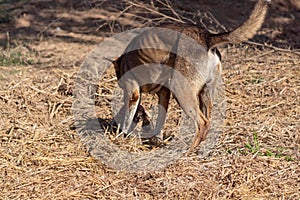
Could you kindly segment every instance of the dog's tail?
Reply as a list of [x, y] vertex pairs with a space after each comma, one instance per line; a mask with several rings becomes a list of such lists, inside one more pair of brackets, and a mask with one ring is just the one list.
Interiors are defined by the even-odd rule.
[[263, 24], [268, 7], [268, 2], [272, 1], [270, 0], [258, 0], [248, 19], [240, 26], [234, 30], [233, 31], [216, 34], [211, 34], [209, 38], [208, 45], [209, 48], [212, 48], [218, 46], [222, 44], [231, 43], [239, 43], [247, 40], [253, 37]]

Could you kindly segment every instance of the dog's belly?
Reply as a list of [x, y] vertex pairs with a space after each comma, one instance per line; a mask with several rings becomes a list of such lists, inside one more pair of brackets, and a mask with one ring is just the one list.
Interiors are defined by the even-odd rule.
[[137, 67], [133, 70], [134, 72], [130, 71], [133, 73], [134, 78], [139, 84], [142, 93], [157, 93], [161, 88], [163, 86], [168, 88], [169, 87], [169, 83], [172, 77], [173, 71], [171, 67], [164, 65], [155, 64], [151, 64], [149, 65]]
[[151, 93], [156, 93], [160, 91], [162, 87], [162, 85], [158, 84], [147, 84], [140, 87], [142, 93], [149, 93], [153, 94]]

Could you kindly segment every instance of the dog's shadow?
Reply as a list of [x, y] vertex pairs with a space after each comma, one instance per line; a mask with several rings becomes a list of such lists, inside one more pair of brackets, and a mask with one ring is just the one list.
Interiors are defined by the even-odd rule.
[[[118, 136], [122, 131], [117, 123], [114, 119], [108, 118], [88, 118], [77, 123], [75, 127], [81, 139], [84, 143], [86, 145], [88, 145], [88, 149], [92, 148], [89, 146], [93, 146], [95, 145], [91, 145], [90, 141], [94, 141], [95, 142], [99, 140], [99, 138], [104, 139], [113, 143], [118, 145], [122, 145], [123, 142], [119, 142], [128, 139], [129, 140], [135, 137], [134, 136], [130, 136], [126, 135], [123, 134], [119, 136], [120, 141], [117, 140], [119, 139], [113, 139], [111, 138], [116, 138], [117, 134]], [[151, 150], [151, 149], [165, 146], [165, 145], [161, 139], [157, 137], [153, 137], [148, 139], [144, 139], [138, 138], [136, 137], [139, 140], [140, 145], [144, 145], [145, 149]]]
[[93, 132], [93, 134], [97, 136], [98, 135], [108, 134], [108, 135], [112, 134], [117, 131], [117, 127], [113, 125], [115, 124], [113, 119], [105, 118], [86, 118], [88, 119], [81, 120], [77, 120], [75, 126], [71, 128], [74, 129], [76, 129], [79, 135], [82, 136], [86, 135], [87, 132]]

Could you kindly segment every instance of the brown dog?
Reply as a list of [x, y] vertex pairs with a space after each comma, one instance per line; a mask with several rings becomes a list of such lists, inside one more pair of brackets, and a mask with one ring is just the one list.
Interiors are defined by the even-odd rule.
[[123, 55], [113, 62], [119, 83], [124, 92], [125, 113], [122, 131], [127, 134], [131, 131], [132, 122], [140, 105], [141, 93], [156, 93], [159, 98], [159, 104], [158, 119], [154, 129], [149, 133], [145, 133], [140, 137], [147, 138], [152, 137], [160, 132], [164, 125], [171, 92], [173, 93], [177, 101], [186, 114], [195, 122], [196, 132], [191, 147], [192, 150], [201, 143], [206, 137], [209, 129], [214, 91], [216, 84], [216, 79], [221, 73], [221, 57], [216, 47], [225, 43], [239, 43], [252, 38], [263, 23], [267, 9], [267, 2], [263, 0], [259, 0], [255, 6], [249, 18], [239, 27], [233, 31], [217, 34], [213, 34], [202, 28], [193, 25], [183, 24], [167, 24], [146, 30], [134, 38], [129, 44]]

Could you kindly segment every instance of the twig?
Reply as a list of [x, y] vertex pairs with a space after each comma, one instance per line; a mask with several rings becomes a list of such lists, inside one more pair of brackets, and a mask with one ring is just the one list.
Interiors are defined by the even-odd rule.
[[118, 180], [108, 185], [103, 187], [96, 191], [98, 192], [95, 193], [98, 193], [109, 188], [110, 187], [111, 187], [124, 181], [125, 180]]
[[173, 9], [172, 5], [171, 5], [169, 0], [166, 0], [165, 3], [159, 0], [156, 1], [160, 3], [169, 9], [173, 14], [174, 15], [179, 19], [182, 20], [181, 16]]
[[48, 29], [55, 23], [59, 21], [64, 17], [62, 16], [58, 17], [58, 18], [54, 20], [41, 30], [37, 35], [39, 37]]
[[32, 86], [30, 88], [36, 91], [37, 92], [44, 94], [51, 95], [53, 95], [49, 93], [42, 90], [36, 88]]
[[276, 107], [285, 103], [286, 102], [282, 101], [278, 103], [273, 105], [266, 108], [260, 109], [260, 111], [266, 111], [270, 109], [272, 109]]
[[132, 5], [137, 7], [142, 8], [153, 13], [160, 15], [168, 19], [172, 20], [176, 22], [184, 23], [184, 21], [180, 19], [177, 19], [173, 17], [166, 15], [160, 12], [153, 9], [147, 7], [143, 5], [138, 4], [130, 1], [126, 0], [126, 2]]
[[261, 46], [273, 49], [277, 51], [287, 52], [290, 53], [294, 53], [300, 55], [300, 51], [298, 49], [294, 50], [281, 48], [280, 47], [276, 47], [272, 45], [259, 43], [251, 41], [247, 41], [244, 43], [247, 43], [253, 45]]
[[253, 56], [249, 58], [243, 59], [243, 61], [248, 61], [261, 57], [271, 54], [276, 51], [274, 50], [270, 50], [270, 51], [257, 55]]
[[[121, 17], [124, 13], [132, 7], [132, 5], [131, 5], [127, 7], [120, 12], [114, 19], [111, 24], [106, 23], [109, 25], [111, 32], [112, 33], [114, 33], [113, 30], [114, 29], [116, 20]], [[102, 24], [100, 28], [97, 28], [97, 31], [102, 27], [104, 26]]]
[[[224, 26], [215, 18], [211, 12], [207, 12], [206, 11], [205, 16], [210, 18], [220, 27], [226, 32], [228, 31], [225, 26]], [[207, 16], [208, 15], [210, 16]]]

